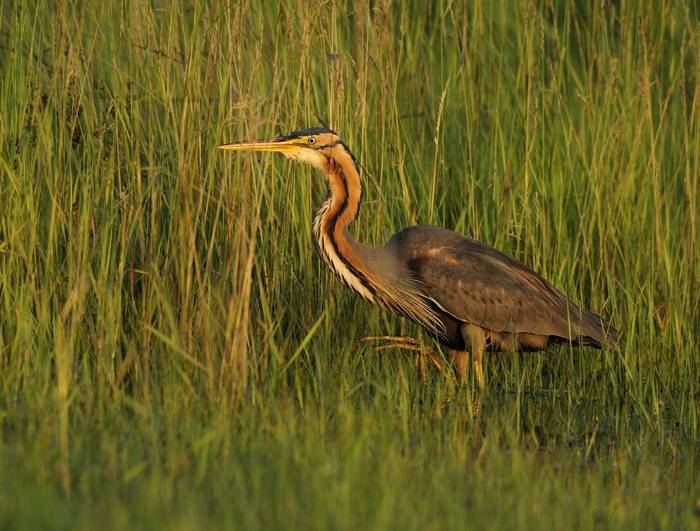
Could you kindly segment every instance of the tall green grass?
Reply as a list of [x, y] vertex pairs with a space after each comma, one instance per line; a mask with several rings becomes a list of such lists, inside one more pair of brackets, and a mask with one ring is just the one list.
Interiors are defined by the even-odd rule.
[[[700, 151], [700, 11], [694, 2], [343, 2], [339, 1], [241, 2], [10, 2], [0, 6], [0, 527], [5, 528], [398, 528], [688, 528], [698, 525], [700, 509], [700, 295], [699, 201]], [[617, 353], [565, 348], [537, 355], [492, 355], [487, 358], [488, 387], [474, 416], [477, 391], [433, 370], [422, 378], [405, 351], [373, 351], [357, 339], [366, 334], [420, 334], [416, 327], [362, 301], [327, 273], [314, 251], [309, 226], [325, 185], [313, 171], [272, 156], [231, 156], [214, 149], [221, 142], [262, 137], [323, 123], [339, 131], [365, 168], [365, 203], [353, 232], [374, 246], [408, 223], [436, 223], [486, 241], [534, 267], [574, 299], [602, 313], [623, 331], [624, 345]]]

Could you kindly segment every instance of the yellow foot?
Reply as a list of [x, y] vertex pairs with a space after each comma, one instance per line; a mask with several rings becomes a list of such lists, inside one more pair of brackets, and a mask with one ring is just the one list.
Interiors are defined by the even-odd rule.
[[409, 337], [397, 336], [366, 336], [359, 339], [364, 342], [376, 341], [385, 343], [383, 344], [374, 346], [373, 350], [378, 351], [393, 348], [417, 352], [416, 363], [420, 372], [424, 371], [426, 357], [438, 370], [442, 370], [443, 366], [441, 358], [435, 349], [421, 345], [417, 339]]

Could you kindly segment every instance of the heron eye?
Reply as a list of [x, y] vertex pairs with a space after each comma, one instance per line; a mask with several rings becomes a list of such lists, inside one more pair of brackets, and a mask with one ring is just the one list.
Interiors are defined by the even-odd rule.
[[316, 143], [316, 141], [315, 137], [310, 137], [307, 139], [307, 143], [310, 145], [312, 145]]

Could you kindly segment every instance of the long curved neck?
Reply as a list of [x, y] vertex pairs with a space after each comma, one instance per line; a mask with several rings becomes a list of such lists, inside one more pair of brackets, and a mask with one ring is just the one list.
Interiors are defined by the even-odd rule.
[[328, 195], [315, 216], [313, 231], [322, 256], [327, 265], [347, 284], [365, 298], [374, 302], [376, 293], [368, 278], [373, 274], [361, 256], [376, 250], [365, 247], [353, 239], [345, 228], [358, 216], [362, 195], [359, 171], [351, 153], [342, 142], [338, 142], [331, 150], [323, 168], [328, 180]]
[[328, 195], [316, 214], [313, 231], [322, 256], [327, 265], [347, 284], [367, 300], [379, 303], [410, 318], [429, 329], [440, 332], [444, 327], [429, 301], [410, 272], [397, 258], [395, 253], [385, 248], [374, 248], [363, 245], [352, 238], [345, 227], [358, 216], [362, 195], [359, 171], [350, 150], [341, 142], [336, 142], [323, 164], [314, 164], [326, 174], [328, 181]]

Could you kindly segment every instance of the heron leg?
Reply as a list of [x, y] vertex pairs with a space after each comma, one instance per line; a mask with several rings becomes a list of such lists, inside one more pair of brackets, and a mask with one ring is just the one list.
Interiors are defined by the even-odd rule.
[[[484, 330], [478, 326], [470, 323], [466, 323], [461, 326], [461, 330], [465, 345], [468, 348], [471, 355], [472, 364], [477, 382], [480, 388], [485, 388], [485, 379], [483, 367], [483, 359], [486, 343], [486, 339]], [[466, 371], [466, 366], [464, 370]]]
[[448, 352], [456, 374], [458, 379], [462, 382], [466, 382], [468, 373], [468, 369], [470, 354], [469, 352], [461, 350], [456, 350], [450, 349]]
[[[466, 383], [468, 374], [469, 362], [471, 356], [470, 352], [461, 350], [448, 350], [457, 377], [460, 382]], [[474, 417], [479, 417], [481, 406], [481, 400], [480, 391], [472, 396], [471, 411]], [[475, 364], [475, 369], [477, 381], [483, 382], [483, 373]], [[484, 388], [483, 387], [480, 382], [480, 388]]]

